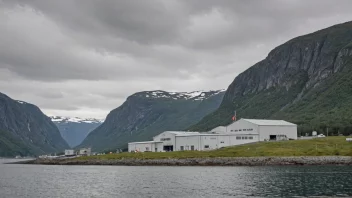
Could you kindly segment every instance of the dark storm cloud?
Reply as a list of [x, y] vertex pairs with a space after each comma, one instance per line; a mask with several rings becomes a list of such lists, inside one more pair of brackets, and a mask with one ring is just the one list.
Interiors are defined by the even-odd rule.
[[325, 0], [216, 0], [167, 0], [140, 0], [118, 1], [75, 0], [67, 1], [45, 0], [0, 0], [0, 90], [16, 98], [37, 104], [47, 112], [53, 114], [63, 114], [79, 116], [94, 116], [103, 117], [108, 111], [122, 103], [128, 95], [138, 91], [161, 89], [173, 91], [189, 91], [197, 89], [215, 89], [226, 88], [236, 75], [266, 56], [271, 49], [294, 37], [352, 19], [351, 7], [352, 2], [348, 0], [333, 1]]
[[179, 13], [173, 13], [179, 10], [174, 10], [173, 3], [161, 0], [149, 1], [142, 0], [124, 1], [106, 1], [86, 0], [60, 1], [26, 0], [5, 1], [9, 6], [15, 3], [22, 5], [28, 5], [38, 11], [43, 13], [54, 20], [70, 29], [81, 32], [94, 35], [117, 37], [146, 44], [162, 42], [168, 42], [176, 38], [178, 33], [177, 31], [183, 26], [186, 21], [186, 17], [180, 18], [183, 14], [181, 9]]

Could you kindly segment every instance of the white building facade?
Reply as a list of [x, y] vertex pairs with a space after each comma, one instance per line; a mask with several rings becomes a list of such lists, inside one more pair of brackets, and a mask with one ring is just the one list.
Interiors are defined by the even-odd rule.
[[242, 133], [255, 134], [259, 135], [259, 141], [280, 140], [287, 138], [288, 139], [292, 139], [297, 140], [297, 125], [286, 121], [280, 120], [267, 120], [247, 119], [242, 119], [229, 125], [225, 128], [226, 133], [240, 134]]
[[75, 151], [72, 149], [66, 149], [65, 152], [65, 156], [74, 156], [75, 155]]
[[242, 119], [227, 126], [219, 126], [210, 131], [205, 133], [177, 131], [166, 131], [154, 137], [153, 141], [145, 142], [133, 142], [128, 144], [128, 148], [129, 152], [137, 151], [144, 152], [149, 151], [153, 152], [172, 151], [197, 150], [209, 150], [218, 149], [224, 147], [263, 141], [293, 140], [297, 139], [297, 125], [281, 120], [264, 120]]
[[147, 141], [145, 142], [134, 142], [128, 143], [128, 151], [131, 152], [135, 151], [138, 152], [158, 152], [163, 150], [163, 142], [151, 141]]
[[85, 156], [90, 156], [91, 154], [91, 148], [80, 148], [78, 154], [78, 155]]
[[191, 150], [211, 150], [218, 149], [224, 147], [237, 145], [250, 143], [259, 141], [258, 140], [258, 135], [246, 134], [237, 134], [239, 135], [231, 134], [201, 134], [197, 135], [177, 135], [176, 138], [176, 143], [175, 145], [176, 151]]

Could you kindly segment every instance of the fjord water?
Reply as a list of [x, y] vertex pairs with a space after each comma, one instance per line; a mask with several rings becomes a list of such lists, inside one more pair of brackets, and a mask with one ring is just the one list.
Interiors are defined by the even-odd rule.
[[[61, 166], [0, 164], [0, 197], [89, 197], [218, 197], [282, 197], [331, 196], [352, 197], [352, 167], [346, 166], [298, 166], [264, 167], [160, 167], [146, 166], [142, 167], [124, 166]], [[0, 163], [9, 161], [0, 159]]]

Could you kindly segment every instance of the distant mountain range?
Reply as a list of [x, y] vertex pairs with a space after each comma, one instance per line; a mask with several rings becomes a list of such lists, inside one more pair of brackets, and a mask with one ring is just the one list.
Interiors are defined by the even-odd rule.
[[205, 131], [220, 125], [225, 125], [230, 123], [235, 109], [239, 118], [260, 118], [283, 119], [296, 123], [301, 134], [315, 130], [319, 132], [325, 132], [328, 127], [331, 134], [343, 133], [347, 135], [352, 134], [352, 22], [346, 23], [337, 25], [306, 35], [295, 38], [272, 50], [267, 57], [237, 76], [227, 90], [219, 109], [206, 116], [197, 124], [189, 128], [188, 130]]
[[55, 123], [59, 130], [61, 134], [61, 135], [69, 145], [70, 147], [74, 147], [80, 144], [87, 136], [90, 132], [102, 124], [104, 120], [100, 119], [90, 118], [66, 117], [60, 116], [50, 116], [51, 120]]
[[157, 90], [158, 91], [151, 91], [139, 92], [129, 96], [125, 102], [119, 107], [110, 112], [103, 124], [90, 133], [80, 146], [91, 146], [94, 151], [101, 151], [109, 149], [123, 148], [127, 148], [127, 143], [133, 141], [144, 141], [149, 140], [154, 136], [166, 130], [183, 130], [199, 121], [205, 116], [218, 108], [222, 100], [225, 90], [207, 91], [181, 92], [169, 92]]
[[24, 156], [31, 155], [38, 155], [48, 153], [62, 152], [64, 149], [69, 147], [67, 143], [62, 138], [59, 131], [55, 125], [50, 119], [50, 118], [43, 114], [39, 108], [34, 105], [21, 101], [14, 100], [4, 94], [0, 93], [0, 156], [11, 156], [20, 155]]

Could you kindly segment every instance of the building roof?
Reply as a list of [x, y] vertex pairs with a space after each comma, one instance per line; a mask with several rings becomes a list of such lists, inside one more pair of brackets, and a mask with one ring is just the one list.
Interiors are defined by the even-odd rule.
[[185, 133], [181, 134], [180, 132], [180, 134], [176, 134], [176, 137], [185, 136], [197, 136], [201, 135], [201, 134], [197, 132], [198, 133]]
[[220, 126], [216, 127], [211, 130], [212, 132], [215, 131], [226, 131], [226, 127], [224, 126]]
[[190, 135], [199, 134], [199, 132], [194, 132], [180, 131], [165, 131], [176, 135]]
[[240, 119], [242, 120], [246, 120], [244, 121], [250, 122], [254, 124], [264, 126], [262, 125], [273, 126], [295, 126], [297, 125], [283, 120], [273, 120], [257, 119]]
[[182, 135], [177, 135], [176, 137], [194, 136], [232, 136], [247, 135], [251, 135], [255, 136], [259, 134], [242, 133], [198, 133], [200, 134], [196, 134]]
[[131, 142], [127, 144], [138, 144], [151, 143], [162, 143], [159, 141], [146, 141], [142, 142]]

